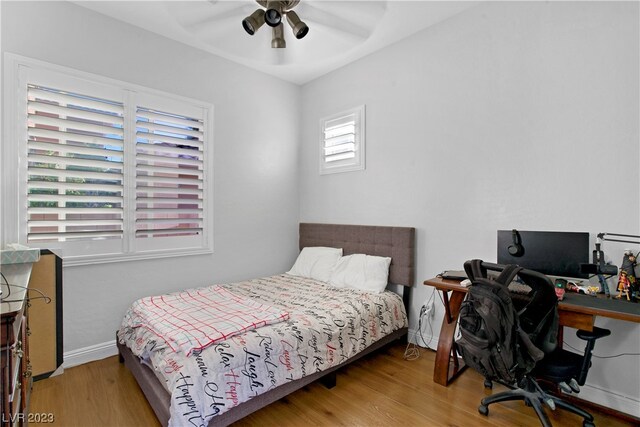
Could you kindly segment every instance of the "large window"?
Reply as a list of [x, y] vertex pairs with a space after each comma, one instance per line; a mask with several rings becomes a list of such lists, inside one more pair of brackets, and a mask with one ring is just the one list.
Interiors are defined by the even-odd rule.
[[320, 121], [320, 173], [323, 174], [361, 170], [365, 169], [365, 105], [325, 118]]
[[205, 253], [211, 251], [211, 137], [212, 105], [20, 57], [8, 55], [6, 72], [15, 87], [6, 99], [5, 110], [14, 126], [6, 132], [3, 147], [3, 169], [12, 172], [4, 175], [3, 191], [8, 197], [3, 200], [4, 243], [15, 241], [34, 247], [61, 249], [67, 264]]

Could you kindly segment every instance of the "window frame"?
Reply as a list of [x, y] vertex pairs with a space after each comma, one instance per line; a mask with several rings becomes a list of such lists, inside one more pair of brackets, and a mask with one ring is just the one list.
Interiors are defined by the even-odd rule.
[[[319, 120], [319, 171], [320, 175], [324, 175], [336, 173], [359, 171], [365, 169], [366, 137], [366, 122], [365, 118], [366, 114], [365, 105], [361, 105], [323, 118]], [[355, 140], [354, 158], [336, 161], [333, 165], [325, 161], [325, 133], [327, 123], [331, 121], [346, 117], [351, 115], [355, 116], [355, 128], [354, 132]]]
[[[4, 53], [4, 78], [3, 123], [13, 123], [3, 129], [4, 142], [0, 148], [0, 163], [4, 171], [2, 185], [3, 202], [0, 211], [0, 224], [5, 233], [0, 238], [2, 245], [15, 242], [29, 246], [40, 246], [60, 252], [67, 266], [150, 259], [213, 253], [213, 120], [214, 106], [210, 103], [181, 96], [110, 78], [9, 53]], [[120, 94], [125, 105], [125, 140], [123, 154], [125, 159], [123, 188], [126, 207], [123, 226], [124, 230], [120, 245], [101, 244], [101, 240], [79, 240], [75, 246], [65, 242], [27, 243], [27, 146], [26, 105], [27, 73], [38, 76], [50, 76], [51, 80], [64, 79], [81, 84], [85, 82], [89, 88], [100, 88]], [[204, 121], [203, 174], [202, 185], [203, 229], [201, 235], [193, 238], [159, 237], [155, 239], [156, 244], [136, 244], [135, 230], [136, 166], [136, 108], [142, 106], [145, 102], [136, 102], [136, 97], [142, 99], [158, 99], [155, 108], [163, 107], [167, 111], [178, 114], [186, 110], [201, 112], [199, 118]], [[74, 87], [78, 92], [82, 93], [81, 88]], [[85, 94], [96, 96], [94, 92]], [[14, 140], [18, 143], [6, 143]]]

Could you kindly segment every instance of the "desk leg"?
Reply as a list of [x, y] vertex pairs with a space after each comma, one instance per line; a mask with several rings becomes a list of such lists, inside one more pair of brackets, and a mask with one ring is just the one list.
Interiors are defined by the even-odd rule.
[[454, 378], [466, 368], [465, 364], [458, 361], [458, 354], [454, 340], [454, 336], [458, 317], [461, 305], [466, 293], [453, 291], [450, 299], [447, 291], [442, 291], [445, 308], [445, 313], [439, 337], [434, 370], [434, 382], [446, 386], [453, 381]]

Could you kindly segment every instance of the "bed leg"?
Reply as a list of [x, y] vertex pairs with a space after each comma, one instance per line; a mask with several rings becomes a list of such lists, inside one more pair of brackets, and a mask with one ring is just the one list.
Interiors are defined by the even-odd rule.
[[336, 386], [337, 380], [337, 376], [335, 371], [324, 376], [319, 380], [323, 386], [327, 388], [328, 389], [330, 389]]
[[[124, 363], [124, 358], [122, 354], [118, 348], [118, 360], [120, 364]], [[118, 335], [116, 331], [116, 343], [118, 343]]]
[[398, 341], [403, 345], [407, 345], [409, 342], [409, 334], [407, 333], [398, 338]]

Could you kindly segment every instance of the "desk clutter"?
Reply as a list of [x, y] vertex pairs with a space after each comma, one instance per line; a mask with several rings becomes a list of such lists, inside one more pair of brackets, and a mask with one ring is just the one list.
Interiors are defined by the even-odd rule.
[[638, 281], [636, 275], [637, 258], [638, 254], [634, 254], [630, 251], [626, 251], [623, 260], [620, 270], [617, 289], [618, 293], [617, 298], [625, 297], [627, 301], [636, 301], [640, 300], [640, 291]]
[[599, 292], [600, 288], [597, 286], [591, 286], [588, 281], [586, 284], [582, 281], [574, 281], [561, 278], [556, 278], [554, 282], [555, 290], [558, 300], [562, 301], [564, 298], [566, 292], [572, 292], [581, 294], [586, 295], [596, 296]]
[[[498, 249], [497, 254], [498, 264], [505, 265], [513, 264], [553, 277], [558, 299], [562, 300], [566, 292], [594, 296], [602, 294], [607, 298], [614, 298], [629, 302], [640, 302], [640, 290], [638, 257], [640, 252], [636, 253], [629, 249], [625, 250], [620, 267], [606, 262], [602, 246], [602, 241], [608, 241], [640, 244], [640, 236], [606, 233], [598, 233], [595, 248], [592, 252], [592, 260], [589, 264], [589, 233], [533, 231], [520, 231], [515, 230], [498, 230]], [[465, 270], [445, 270], [438, 277], [447, 280], [461, 281], [468, 278]], [[517, 277], [509, 286], [510, 291], [517, 294], [525, 294], [530, 291]], [[617, 277], [617, 282], [612, 296], [608, 280]], [[590, 282], [590, 278], [597, 278], [598, 286]]]
[[[604, 294], [607, 298], [612, 296], [612, 290], [617, 293], [615, 298], [630, 302], [640, 302], [640, 287], [637, 279], [640, 275], [637, 259], [640, 253], [625, 248], [623, 259], [619, 267], [605, 260], [603, 245], [605, 241], [635, 245], [640, 245], [640, 236], [627, 234], [605, 233], [597, 233], [594, 251], [590, 251], [590, 232], [527, 231], [512, 229], [514, 230], [498, 230], [497, 239], [497, 263], [503, 265], [514, 264], [549, 276], [573, 279], [566, 282], [556, 282], [558, 297], [563, 297], [564, 292], [575, 292], [587, 295]], [[608, 279], [617, 280], [614, 290], [610, 289]], [[588, 279], [597, 278], [599, 286], [590, 285]]]
[[[638, 254], [634, 254], [630, 251], [626, 251], [618, 274], [618, 279], [616, 288], [617, 294], [615, 298], [625, 301], [634, 302], [640, 301], [640, 285], [638, 281], [636, 271]], [[616, 273], [610, 274], [606, 277], [602, 272], [596, 271], [594, 276], [598, 276], [599, 286], [591, 285], [589, 281], [569, 280], [561, 278], [556, 278], [554, 283], [559, 300], [563, 299], [565, 292], [573, 292], [581, 294], [595, 296], [599, 294], [605, 295], [608, 299], [612, 296], [607, 281], [608, 278], [613, 277]]]

